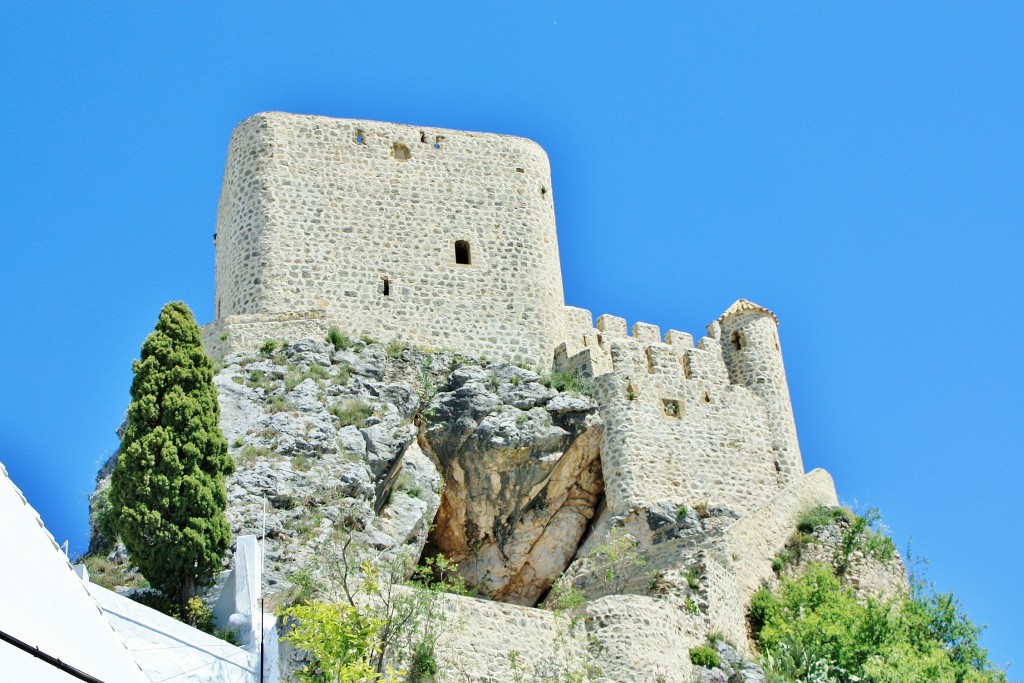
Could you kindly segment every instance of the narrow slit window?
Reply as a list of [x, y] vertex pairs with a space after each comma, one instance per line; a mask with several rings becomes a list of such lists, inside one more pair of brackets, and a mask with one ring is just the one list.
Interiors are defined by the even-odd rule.
[[390, 296], [390, 283], [389, 278], [385, 277], [384, 276], [382, 286], [382, 290], [383, 296]]
[[455, 258], [456, 264], [471, 265], [471, 254], [469, 241], [459, 240], [455, 242]]

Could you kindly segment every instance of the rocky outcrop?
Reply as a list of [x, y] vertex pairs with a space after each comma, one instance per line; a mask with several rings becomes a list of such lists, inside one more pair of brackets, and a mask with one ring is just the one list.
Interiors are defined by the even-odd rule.
[[[796, 579], [805, 572], [810, 564], [817, 563], [830, 567], [843, 584], [850, 587], [859, 597], [885, 600], [908, 594], [909, 584], [904, 561], [888, 537], [869, 527], [858, 528], [852, 513], [836, 514], [830, 522], [808, 533], [796, 532], [776, 560], [779, 575]], [[778, 584], [775, 580], [770, 582], [773, 587]]]
[[[510, 365], [473, 362], [450, 352], [428, 352], [401, 345], [343, 339], [339, 349], [324, 341], [306, 339], [259, 353], [227, 356], [215, 376], [221, 408], [221, 424], [237, 469], [228, 479], [228, 517], [234, 535], [252, 534], [264, 539], [265, 577], [268, 594], [288, 590], [296, 573], [315, 571], [317, 557], [336, 546], [341, 536], [351, 535], [356, 545], [383, 559], [400, 555], [415, 560], [421, 557], [433, 524], [431, 553], [441, 551], [458, 562], [466, 582], [491, 598], [533, 605], [571, 560], [602, 493], [600, 459], [601, 421], [590, 398], [545, 387], [537, 373]], [[101, 469], [97, 490], [104, 489], [117, 456]]]
[[468, 366], [457, 369], [425, 410], [421, 443], [439, 466], [447, 485], [431, 538], [432, 545], [458, 563], [461, 574], [478, 592], [493, 599], [533, 606], [573, 557], [603, 492], [600, 462], [602, 427], [595, 403], [589, 397], [559, 393], [543, 385], [536, 373], [505, 364], [490, 367]]

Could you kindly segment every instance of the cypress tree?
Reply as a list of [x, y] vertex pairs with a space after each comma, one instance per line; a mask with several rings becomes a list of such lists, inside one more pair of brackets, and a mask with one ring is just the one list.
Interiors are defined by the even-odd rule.
[[131, 400], [117, 465], [112, 474], [110, 497], [114, 525], [131, 558], [153, 587], [183, 606], [204, 585], [209, 584], [220, 569], [231, 539], [225, 512], [227, 500], [225, 477], [234, 469], [219, 422], [219, 410], [212, 363], [203, 348], [198, 325], [188, 307], [182, 302], [171, 302], [162, 309], [154, 331], [144, 340], [140, 360], [134, 361]]

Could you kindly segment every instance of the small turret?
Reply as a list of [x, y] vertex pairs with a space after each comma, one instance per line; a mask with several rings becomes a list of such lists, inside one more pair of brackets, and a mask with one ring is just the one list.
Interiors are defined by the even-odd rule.
[[749, 301], [742, 299], [735, 302], [717, 321], [724, 358], [732, 383], [746, 387], [761, 398], [766, 410], [780, 483], [785, 484], [804, 474], [789, 392], [778, 337], [776, 316], [769, 310]]

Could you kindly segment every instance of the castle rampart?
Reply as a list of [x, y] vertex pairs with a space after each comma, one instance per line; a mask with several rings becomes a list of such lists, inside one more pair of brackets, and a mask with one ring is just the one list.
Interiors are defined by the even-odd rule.
[[601, 454], [609, 509], [622, 512], [651, 501], [671, 500], [688, 505], [722, 505], [742, 514], [757, 508], [803, 472], [773, 313], [742, 299], [708, 327], [708, 333], [694, 348], [692, 335], [670, 329], [662, 338], [658, 326], [636, 322], [630, 335], [625, 319], [602, 314], [592, 326], [590, 312], [576, 308], [566, 308], [567, 340], [556, 349], [556, 366], [595, 377], [596, 394], [606, 426]]

